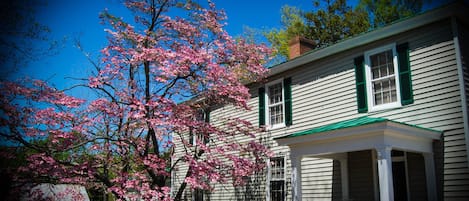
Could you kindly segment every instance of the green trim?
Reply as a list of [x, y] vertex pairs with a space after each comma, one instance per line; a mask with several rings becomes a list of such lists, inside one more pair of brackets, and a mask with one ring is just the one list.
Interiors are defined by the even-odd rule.
[[410, 65], [409, 56], [409, 50], [408, 43], [403, 43], [405, 44], [401, 44], [396, 47], [398, 56], [398, 66], [399, 74], [400, 86], [401, 100], [401, 104], [404, 105], [412, 104], [414, 101], [413, 97], [412, 82]]
[[284, 97], [285, 103], [284, 101], [285, 107], [285, 122], [286, 126], [288, 126], [292, 125], [292, 98], [291, 85], [291, 81], [292, 83], [291, 77], [284, 79], [283, 83], [284, 91]]
[[265, 88], [261, 87], [258, 92], [259, 106], [259, 127], [264, 126], [265, 124], [265, 92]]
[[330, 124], [323, 126], [317, 127], [312, 129], [299, 132], [286, 136], [282, 137], [276, 139], [290, 138], [295, 137], [316, 134], [323, 133], [331, 131], [349, 128], [362, 126], [376, 123], [387, 122], [387, 121], [405, 125], [425, 130], [433, 132], [443, 133], [442, 132], [437, 130], [421, 127], [417, 125], [414, 125], [395, 121], [384, 118], [378, 117], [379, 118], [374, 117], [370, 117], [364, 116], [365, 117], [361, 117]]
[[363, 55], [354, 59], [355, 68], [356, 88], [356, 96], [358, 111], [358, 113], [364, 113], [368, 112], [367, 99], [366, 79], [365, 70], [364, 57]]

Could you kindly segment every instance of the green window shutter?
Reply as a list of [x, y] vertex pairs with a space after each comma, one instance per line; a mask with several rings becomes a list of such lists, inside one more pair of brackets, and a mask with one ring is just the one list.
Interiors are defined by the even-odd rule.
[[363, 55], [354, 59], [355, 68], [356, 88], [357, 99], [358, 113], [364, 113], [368, 112], [367, 102], [366, 81], [365, 70], [364, 57]]
[[405, 44], [401, 44], [396, 47], [398, 56], [398, 63], [399, 79], [400, 83], [401, 103], [402, 105], [406, 105], [414, 103], [412, 85], [411, 74], [409, 56], [409, 50], [408, 43], [403, 43]]
[[292, 125], [292, 103], [291, 84], [291, 77], [284, 79], [283, 83], [284, 89], [285, 116], [285, 124], [288, 126]]
[[259, 125], [260, 127], [265, 125], [265, 92], [265, 88], [261, 87], [260, 89], [259, 87], [259, 92], [258, 96], [259, 102]]
[[211, 111], [207, 110], [205, 112], [205, 121], [206, 123], [210, 123], [210, 112]]
[[189, 144], [193, 145], [194, 143], [194, 139], [193, 128], [189, 128]]

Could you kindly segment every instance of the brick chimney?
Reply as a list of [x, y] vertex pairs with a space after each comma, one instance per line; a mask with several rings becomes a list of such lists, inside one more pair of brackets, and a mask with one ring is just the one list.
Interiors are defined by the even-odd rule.
[[297, 36], [296, 36], [290, 40], [289, 45], [289, 59], [293, 59], [315, 48], [315, 43], [314, 41], [303, 37]]

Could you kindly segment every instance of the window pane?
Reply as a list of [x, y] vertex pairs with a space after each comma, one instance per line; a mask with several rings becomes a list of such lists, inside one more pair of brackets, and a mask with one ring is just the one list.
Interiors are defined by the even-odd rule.
[[383, 52], [373, 55], [370, 56], [370, 64], [372, 76], [372, 79], [375, 79], [388, 76], [394, 74], [394, 68], [392, 56], [393, 56], [392, 51], [393, 50], [389, 50], [384, 52]]
[[281, 104], [279, 105], [277, 105], [269, 107], [270, 123], [272, 125], [283, 123], [283, 105]]
[[271, 200], [280, 201], [284, 201], [285, 199], [285, 177], [284, 179], [285, 173], [285, 169], [284, 158], [282, 157], [274, 157], [276, 158], [271, 158], [270, 163], [271, 161], [271, 175], [270, 188]]
[[276, 179], [284, 179], [284, 158], [282, 157], [278, 157], [276, 158], [272, 158], [271, 161], [271, 178], [275, 180]]
[[379, 74], [379, 70], [373, 67], [378, 66], [379, 66], [378, 61], [378, 56], [376, 55], [372, 55], [371, 57], [370, 55], [370, 60], [372, 69], [376, 69], [376, 74], [377, 75], [373, 74], [373, 78], [380, 77]]
[[377, 105], [394, 102], [398, 101], [397, 100], [397, 95], [395, 79], [394, 77], [391, 77], [386, 79], [382, 79], [378, 81], [373, 81], [373, 86], [374, 104]]
[[271, 196], [271, 200], [274, 201], [283, 201], [284, 199], [285, 194], [284, 185], [284, 181], [271, 181], [270, 183], [271, 189], [271, 193], [270, 191]]
[[273, 104], [277, 103], [282, 102], [283, 97], [282, 96], [282, 84], [280, 83], [273, 85], [269, 87], [268, 95], [269, 97], [269, 104]]
[[391, 94], [392, 102], [396, 102], [397, 100], [397, 93], [395, 89], [391, 91]]
[[379, 78], [380, 76], [380, 69], [376, 67], [372, 67], [372, 75], [373, 79]]
[[383, 94], [383, 103], [389, 103], [391, 101], [390, 92], [391, 91], [384, 91]]
[[376, 93], [381, 93], [383, 89], [382, 90], [382, 86], [381, 82], [374, 82], [373, 85], [373, 91]]
[[387, 62], [387, 52], [383, 52], [383, 53], [378, 54], [378, 65], [383, 65], [387, 63], [386, 60]]
[[383, 64], [385, 65], [381, 65], [380, 68], [380, 73], [381, 77], [384, 77], [389, 75], [387, 64]]
[[389, 80], [388, 80], [381, 82], [381, 84], [382, 90], [386, 90], [390, 89], [390, 84]]
[[396, 88], [394, 67], [392, 50], [389, 50], [376, 54], [370, 56], [370, 66], [371, 72], [372, 90], [374, 105], [378, 105], [395, 102], [397, 101], [397, 92]]
[[388, 75], [394, 75], [394, 66], [392, 60], [389, 61], [392, 62], [387, 65], [388, 72]]
[[382, 97], [382, 93], [381, 92], [373, 94], [375, 95], [374, 102], [375, 100], [374, 104], [377, 105], [383, 104]]

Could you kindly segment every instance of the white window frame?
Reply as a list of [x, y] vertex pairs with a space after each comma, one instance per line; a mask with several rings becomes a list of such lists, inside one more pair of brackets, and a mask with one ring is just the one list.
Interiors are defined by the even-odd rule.
[[[364, 52], [365, 62], [365, 72], [366, 78], [367, 96], [367, 100], [369, 111], [376, 111], [390, 109], [399, 107], [403, 106], [401, 104], [400, 84], [398, 66], [398, 60], [396, 47], [396, 43], [394, 43], [383, 46]], [[394, 72], [396, 88], [396, 102], [389, 103], [378, 105], [374, 105], [373, 88], [371, 78], [371, 65], [370, 56], [376, 54], [392, 49], [393, 56], [393, 60]]]
[[[210, 141], [209, 139], [205, 144], [204, 139], [205, 136], [204, 135], [199, 133], [195, 133], [192, 131], [191, 130], [192, 134], [192, 139], [189, 140], [193, 140], [192, 141], [191, 145], [195, 147], [197, 146], [197, 141], [200, 141], [206, 145], [208, 145]], [[201, 121], [205, 121], [207, 113], [203, 110], [199, 110], [201, 111], [197, 111], [202, 113], [202, 120], [198, 120]], [[209, 136], [206, 137], [209, 138]]]
[[[267, 162], [267, 173], [266, 198], [267, 201], [271, 201], [271, 196], [270, 191], [271, 193], [271, 181], [284, 181], [284, 196], [285, 194], [284, 200], [287, 200], [287, 184], [286, 180], [287, 172], [286, 166], [287, 166], [286, 162], [286, 157], [282, 155], [278, 156], [275, 156], [271, 158], [268, 158], [266, 162]], [[275, 158], [282, 158], [283, 160], [283, 179], [273, 179], [272, 176], [272, 165], [271, 161]]]
[[[283, 80], [285, 79], [281, 78], [276, 80], [275, 80], [266, 84], [265, 87], [265, 110], [266, 128], [269, 129], [276, 129], [286, 127], [286, 121], [285, 123], [286, 118], [285, 111], [285, 96], [284, 89], [285, 91]], [[281, 94], [282, 96], [282, 102], [281, 102], [283, 113], [282, 111], [283, 118], [283, 122], [281, 123], [272, 125], [271, 120], [270, 114], [269, 95], [270, 95], [269, 92], [270, 92], [269, 87], [270, 87], [279, 83], [280, 83], [282, 87], [281, 86], [282, 90]]]

